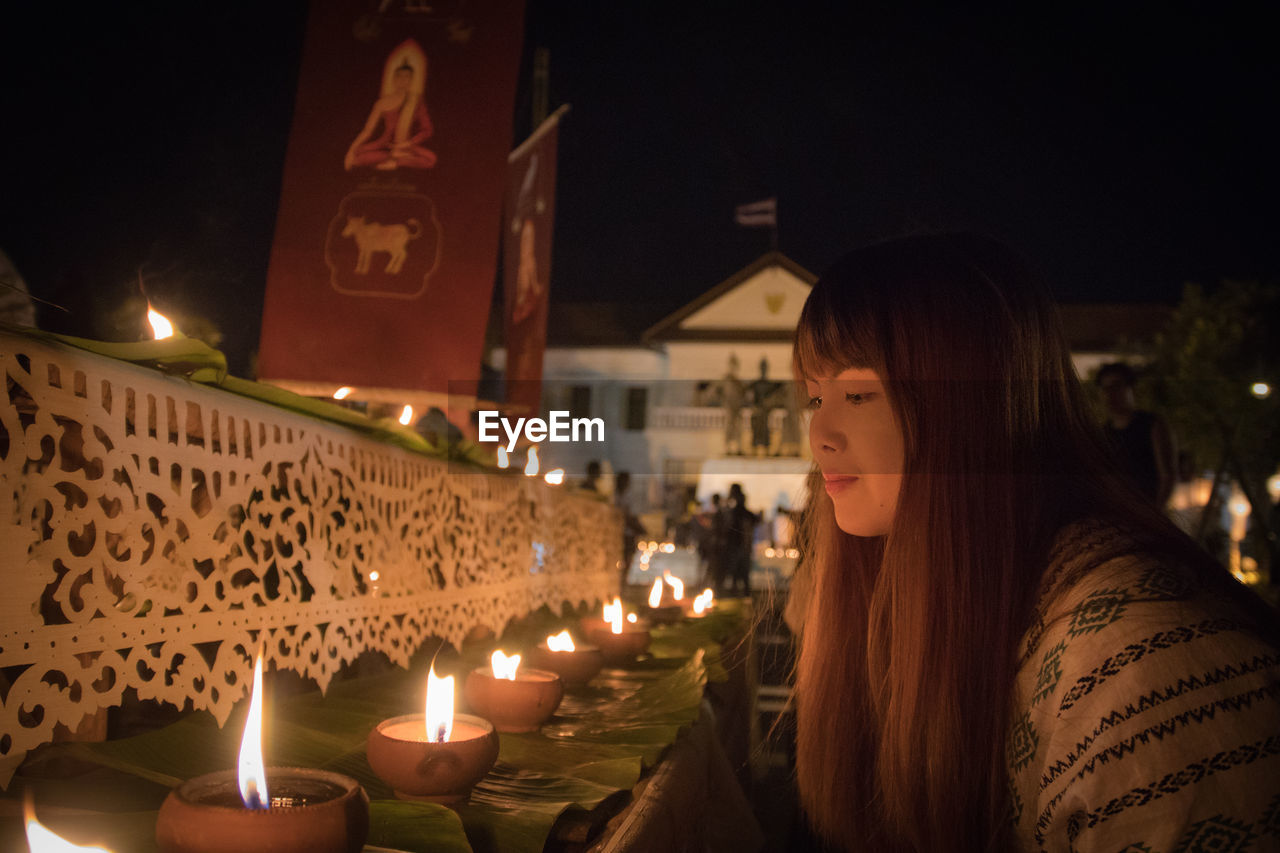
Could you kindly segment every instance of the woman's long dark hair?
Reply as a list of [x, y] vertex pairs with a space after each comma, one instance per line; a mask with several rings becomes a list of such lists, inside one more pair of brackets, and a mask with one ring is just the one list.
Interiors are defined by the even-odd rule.
[[1008, 779], [1004, 757], [1020, 640], [1026, 631], [1053, 539], [1072, 520], [1096, 516], [1123, 530], [1136, 548], [1183, 563], [1226, 589], [1233, 582], [1135, 490], [1111, 472], [1099, 430], [1090, 418], [1055, 309], [1034, 272], [999, 242], [972, 235], [929, 235], [896, 240], [849, 253], [821, 278], [808, 297], [797, 330], [793, 360], [797, 377], [833, 377], [848, 367], [872, 368], [881, 375], [905, 441], [905, 473], [892, 527], [885, 537], [858, 538], [839, 531], [830, 499], [821, 488], [810, 488], [808, 561], [814, 578], [797, 667], [798, 781], [803, 803], [817, 830], [843, 846], [868, 850], [975, 851], [1008, 849]]

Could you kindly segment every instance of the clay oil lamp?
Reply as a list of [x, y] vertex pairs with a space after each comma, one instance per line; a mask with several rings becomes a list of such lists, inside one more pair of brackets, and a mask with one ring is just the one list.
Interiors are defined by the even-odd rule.
[[684, 608], [677, 600], [667, 605], [662, 605], [664, 582], [662, 578], [655, 579], [647, 600], [646, 618], [655, 624], [671, 624], [679, 621], [684, 616]]
[[588, 640], [602, 650], [606, 664], [619, 665], [633, 661], [636, 656], [646, 651], [650, 641], [650, 633], [648, 629], [637, 624], [628, 625], [625, 629], [622, 603], [616, 596], [614, 602], [606, 607], [608, 627], [593, 628], [588, 634]]
[[564, 684], [558, 673], [546, 670], [520, 667], [521, 655], [506, 656], [501, 650], [492, 653], [490, 667], [478, 668], [469, 673], [464, 684], [464, 695], [469, 706], [478, 714], [491, 722], [499, 732], [516, 733], [537, 731], [553, 714], [563, 698]]
[[363, 848], [369, 829], [369, 798], [355, 780], [337, 773], [294, 767], [265, 767], [262, 755], [262, 659], [260, 653], [255, 664], [252, 693], [236, 770], [219, 771], [191, 779], [170, 792], [159, 810], [155, 837], [160, 853], [217, 853], [221, 851], [297, 851], [301, 853], [355, 853]]
[[465, 802], [475, 784], [487, 774], [496, 761], [499, 747], [497, 734], [491, 722], [479, 717], [454, 712], [454, 677], [436, 678], [433, 666], [429, 674], [424, 713], [399, 716], [383, 721], [370, 733], [367, 743], [367, 759], [375, 774], [392, 788], [399, 799], [431, 801], [449, 805]]
[[567, 686], [579, 686], [587, 683], [599, 673], [604, 663], [604, 655], [598, 647], [584, 644], [576, 646], [567, 629], [549, 637], [530, 652], [530, 662], [540, 669], [556, 672]]
[[99, 846], [82, 846], [71, 843], [42, 825], [35, 817], [33, 805], [28, 795], [23, 807], [25, 828], [28, 845], [31, 853], [111, 853], [109, 849]]

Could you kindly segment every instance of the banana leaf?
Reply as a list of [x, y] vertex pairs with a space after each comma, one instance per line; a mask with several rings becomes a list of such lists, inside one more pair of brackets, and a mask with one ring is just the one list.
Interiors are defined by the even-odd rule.
[[[421, 709], [424, 671], [393, 671], [335, 683], [324, 697], [315, 691], [267, 702], [264, 747], [268, 764], [313, 767], [343, 773], [361, 782], [372, 801], [370, 846], [412, 853], [429, 850], [538, 853], [562, 817], [606, 812], [619, 805], [643, 773], [698, 715], [708, 671], [702, 648], [686, 658], [653, 658], [624, 669], [608, 669], [589, 686], [568, 691], [559, 711], [539, 733], [501, 735], [499, 763], [474, 791], [469, 803], [454, 812], [435, 804], [399, 802], [370, 769], [363, 753], [368, 732], [382, 719]], [[207, 712], [190, 713], [174, 724], [134, 737], [101, 743], [71, 743], [47, 747], [29, 759], [21, 777], [34, 786], [38, 804], [97, 809], [107, 814], [74, 818], [87, 828], [101, 829], [112, 850], [151, 850], [155, 811], [170, 787], [196, 775], [235, 766], [247, 703], [243, 702], [221, 730]], [[53, 776], [70, 761], [99, 768], [93, 772], [36, 783], [39, 775]], [[672, 649], [692, 644], [677, 625], [670, 631]], [[687, 629], [700, 638], [707, 636], [701, 627]]]

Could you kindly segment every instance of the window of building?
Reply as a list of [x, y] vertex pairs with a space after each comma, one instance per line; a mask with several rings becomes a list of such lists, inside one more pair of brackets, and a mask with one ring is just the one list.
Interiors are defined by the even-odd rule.
[[646, 425], [647, 388], [641, 387], [632, 387], [627, 390], [624, 423], [625, 430], [644, 430]]

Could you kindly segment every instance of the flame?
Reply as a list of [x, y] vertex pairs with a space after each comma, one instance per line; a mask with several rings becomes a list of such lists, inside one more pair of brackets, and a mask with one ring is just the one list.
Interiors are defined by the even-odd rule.
[[406, 426], [412, 423], [413, 419], [414, 411], [411, 405], [405, 405], [399, 417], [399, 423]]
[[521, 655], [517, 654], [509, 656], [505, 655], [501, 650], [495, 650], [491, 657], [491, 669], [494, 678], [515, 681], [517, 670], [521, 660]]
[[267, 789], [265, 768], [262, 752], [262, 654], [260, 650], [255, 663], [250, 704], [238, 759], [238, 779], [241, 796], [247, 809], [269, 809], [270, 801]]
[[611, 623], [611, 629], [613, 634], [622, 634], [622, 629], [623, 611], [622, 604], [619, 597], [615, 597], [614, 601], [610, 604], [606, 604], [604, 608], [604, 621]]
[[648, 598], [648, 605], [652, 608], [657, 608], [660, 604], [662, 595], [663, 583], [662, 579], [655, 579]]
[[342, 386], [333, 393], [332, 398], [336, 400], [345, 400], [354, 390], [351, 386]]
[[148, 303], [147, 319], [151, 326], [153, 331], [153, 338], [156, 340], [166, 339], [174, 336], [175, 332], [172, 323], [162, 314], [157, 311]]
[[27, 800], [24, 804], [24, 816], [27, 840], [31, 853], [112, 853], [107, 848], [96, 846], [83, 846], [72, 844], [45, 827], [36, 819], [31, 802]]
[[668, 571], [664, 571], [663, 579], [671, 586], [673, 593], [673, 599], [678, 602], [683, 599], [684, 589], [684, 585], [683, 581], [673, 575]]
[[527, 461], [524, 471], [525, 475], [530, 476], [536, 476], [539, 471], [539, 461], [536, 447], [530, 447], [528, 452]]
[[454, 676], [439, 678], [434, 674], [434, 663], [429, 672], [425, 706], [425, 724], [428, 742], [448, 742], [452, 731], [454, 704]]
[[569, 633], [566, 629], [557, 634], [548, 636], [546, 642], [548, 649], [552, 651], [575, 651], [575, 646]]
[[565, 472], [563, 468], [556, 468], [546, 473], [544, 478], [547, 483], [554, 485], [558, 485], [562, 483], [565, 476]]
[[712, 588], [706, 588], [694, 598], [692, 607], [695, 614], [702, 614], [712, 606], [714, 602], [714, 594]]
[[503, 469], [509, 468], [510, 464], [509, 455], [505, 447], [501, 446], [498, 446], [496, 455], [498, 468]]

